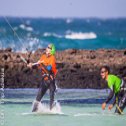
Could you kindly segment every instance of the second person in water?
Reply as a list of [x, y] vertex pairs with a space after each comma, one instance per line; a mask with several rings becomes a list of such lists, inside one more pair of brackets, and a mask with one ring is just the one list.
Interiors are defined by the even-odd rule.
[[108, 106], [108, 109], [111, 110], [116, 103], [116, 108], [115, 113], [117, 113], [122, 114], [124, 109], [126, 105], [126, 84], [123, 79], [122, 79], [115, 75], [111, 74], [110, 75], [110, 70], [108, 66], [102, 66], [100, 70], [102, 79], [105, 79], [107, 82], [109, 89], [110, 87], [110, 91], [109, 95], [102, 105], [102, 109], [104, 110], [106, 106], [107, 103], [111, 101], [109, 100], [113, 100], [111, 99], [115, 96], [113, 103]]

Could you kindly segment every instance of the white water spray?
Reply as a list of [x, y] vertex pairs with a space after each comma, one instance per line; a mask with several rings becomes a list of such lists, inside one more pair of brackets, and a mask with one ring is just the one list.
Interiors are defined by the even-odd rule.
[[[52, 109], [53, 110], [50, 110], [50, 106], [48, 104], [39, 102], [37, 112], [36, 110], [37, 113], [46, 114], [63, 114], [62, 109], [61, 111], [61, 106], [59, 102], [55, 101], [54, 106]], [[33, 109], [35, 101], [34, 101], [32, 106], [32, 110]]]

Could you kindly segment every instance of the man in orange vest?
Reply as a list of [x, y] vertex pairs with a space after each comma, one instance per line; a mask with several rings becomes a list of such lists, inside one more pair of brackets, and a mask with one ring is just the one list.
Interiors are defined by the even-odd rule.
[[[32, 112], [33, 112], [37, 111], [38, 107], [39, 104], [41, 100], [45, 93], [46, 93], [47, 89], [50, 89], [50, 111], [53, 107], [54, 100], [55, 88], [56, 90], [55, 81], [55, 77], [57, 73], [56, 64], [55, 56], [54, 56], [56, 51], [55, 48], [56, 47], [52, 44], [49, 44], [47, 48], [46, 47], [46, 51], [45, 54], [42, 55], [40, 59], [36, 64], [38, 65], [38, 69], [39, 67], [42, 71], [42, 82], [39, 89], [36, 99], [36, 102], [35, 100], [33, 108]], [[35, 65], [34, 63], [30, 63], [29, 62], [28, 67], [33, 68], [31, 67]]]

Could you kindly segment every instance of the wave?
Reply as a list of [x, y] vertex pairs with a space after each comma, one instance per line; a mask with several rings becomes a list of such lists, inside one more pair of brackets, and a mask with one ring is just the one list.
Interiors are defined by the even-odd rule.
[[30, 32], [34, 30], [33, 29], [31, 26], [27, 26], [23, 24], [22, 23], [19, 27], [22, 29]]
[[42, 35], [45, 37], [52, 37], [61, 38], [64, 37], [55, 33], [50, 33], [46, 32]]
[[[24, 43], [23, 41], [21, 44], [20, 50], [21, 52], [25, 52], [27, 47], [28, 50], [29, 48], [29, 50], [34, 52], [36, 50], [34, 49], [41, 48], [42, 48], [43, 43], [42, 45], [43, 42], [39, 40], [39, 39], [35, 37], [36, 38], [29, 37], [31, 38], [26, 38]], [[41, 44], [40, 45], [40, 43], [41, 43]]]
[[53, 37], [60, 38], [73, 39], [83, 40], [84, 39], [93, 39], [97, 38], [97, 35], [96, 34], [92, 32], [87, 33], [77, 32], [79, 33], [75, 32], [67, 31], [65, 35], [59, 35], [55, 33], [50, 33], [46, 32], [42, 35], [45, 37]]
[[92, 32], [86, 33], [78, 32], [80, 33], [75, 32], [71, 32], [70, 34], [65, 35], [65, 38], [68, 39], [77, 39], [81, 40], [86, 39], [93, 39], [97, 38], [97, 35], [96, 34]]
[[25, 49], [29, 49], [28, 50], [33, 52], [34, 54], [34, 51], [38, 49], [39, 48], [43, 48], [43, 41], [42, 41], [35, 37], [34, 38], [30, 37], [26, 37], [26, 38], [20, 40], [22, 41], [17, 42], [17, 44], [16, 45], [12, 44], [8, 44], [8, 46], [15, 50], [15, 51], [20, 52], [26, 53], [28, 51]]

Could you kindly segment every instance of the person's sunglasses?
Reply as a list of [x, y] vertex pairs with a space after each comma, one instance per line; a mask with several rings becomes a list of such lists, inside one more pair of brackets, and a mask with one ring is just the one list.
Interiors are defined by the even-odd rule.
[[52, 48], [48, 46], [47, 48], [49, 49], [53, 49]]
[[101, 71], [101, 73], [105, 73], [107, 71]]

